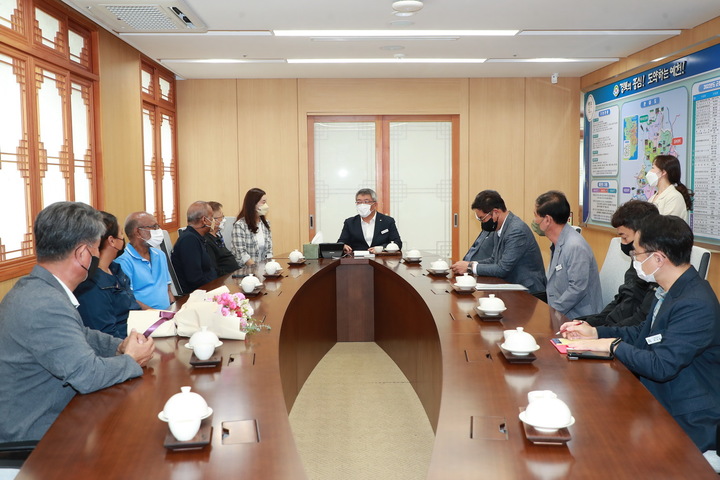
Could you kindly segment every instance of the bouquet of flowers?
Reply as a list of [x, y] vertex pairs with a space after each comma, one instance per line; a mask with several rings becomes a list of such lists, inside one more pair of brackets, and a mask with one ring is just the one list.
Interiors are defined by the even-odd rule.
[[235, 316], [239, 319], [240, 325], [240, 331], [248, 333], [253, 333], [261, 331], [263, 329], [270, 329], [271, 327], [252, 318], [254, 311], [250, 305], [248, 299], [241, 293], [224, 293], [215, 296], [210, 299], [218, 305], [218, 311], [224, 316]]

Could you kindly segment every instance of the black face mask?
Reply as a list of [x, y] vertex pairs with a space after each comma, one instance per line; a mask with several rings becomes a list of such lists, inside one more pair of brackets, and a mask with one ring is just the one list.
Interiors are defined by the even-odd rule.
[[492, 219], [492, 216], [489, 220], [485, 222], [481, 222], [481, 226], [482, 230], [488, 232], [492, 232], [496, 230], [497, 228], [498, 222]]
[[120, 257], [124, 252], [125, 250], [126, 242], [124, 238], [123, 239], [122, 238], [123, 244], [122, 248], [118, 249], [111, 245], [111, 246], [117, 250], [116, 258]]
[[625, 255], [630, 256], [630, 252], [634, 250], [633, 240], [630, 243], [626, 244], [620, 243], [620, 247], [622, 251]]
[[97, 270], [99, 263], [99, 257], [93, 255], [92, 257], [91, 255], [91, 262], [88, 268], [86, 268], [86, 269], [88, 273], [87, 279], [89, 279], [93, 278], [95, 273]]

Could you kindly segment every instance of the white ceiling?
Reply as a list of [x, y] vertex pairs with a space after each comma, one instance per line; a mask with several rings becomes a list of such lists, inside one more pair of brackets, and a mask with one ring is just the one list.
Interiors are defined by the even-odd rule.
[[[307, 37], [247, 36], [224, 34], [217, 31], [336, 29], [373, 30], [455, 30], [502, 29], [535, 30], [671, 30], [690, 29], [720, 15], [720, 0], [426, 0], [421, 11], [411, 17], [398, 17], [392, 14], [392, 0], [185, 0], [183, 10], [195, 21], [205, 24], [210, 33], [121, 35], [122, 39], [184, 78], [355, 78], [522, 77], [549, 76], [554, 73], [574, 77], [584, 75], [613, 62], [607, 58], [622, 58], [668, 38], [673, 35], [568, 35], [491, 37], [462, 37], [456, 40], [421, 40], [383, 39], [324, 42], [314, 41]], [[237, 64], [182, 63], [177, 60], [226, 58], [235, 59], [351, 58], [390, 58], [399, 53], [409, 58], [470, 58], [511, 59], [574, 57], [605, 60], [573, 62], [529, 63], [488, 62], [480, 64], [411, 64], [399, 62], [390, 64], [332, 64], [245, 63]], [[64, 0], [84, 13], [93, 11], [79, 4], [110, 4], [137, 3], [137, 0]], [[413, 25], [397, 27], [390, 23], [401, 20], [411, 21]], [[390, 51], [382, 47], [402, 47]]]

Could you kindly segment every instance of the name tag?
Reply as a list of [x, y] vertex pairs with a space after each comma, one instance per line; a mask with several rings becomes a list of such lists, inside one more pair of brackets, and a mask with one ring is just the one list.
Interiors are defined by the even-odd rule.
[[563, 269], [561, 268], [563, 268], [561, 264], [560, 264], [555, 267], [555, 271], [559, 271]]
[[389, 229], [384, 229], [386, 230], [383, 230], [379, 233], [384, 234], [389, 232]]
[[662, 334], [658, 334], [648, 337], [646, 337], [646, 341], [648, 345], [650, 345], [661, 342], [662, 338]]

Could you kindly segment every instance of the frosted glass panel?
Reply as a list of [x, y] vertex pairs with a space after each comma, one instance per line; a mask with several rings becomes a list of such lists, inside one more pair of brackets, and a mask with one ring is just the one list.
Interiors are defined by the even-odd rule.
[[398, 229], [404, 244], [404, 250], [411, 248], [426, 251], [445, 256], [450, 254], [452, 250], [451, 220], [452, 210], [452, 122], [390, 122], [390, 210], [397, 223]]
[[154, 169], [154, 145], [153, 122], [153, 112], [143, 108], [143, 148], [144, 160], [145, 182], [145, 210], [154, 215], [156, 214], [154, 179], [153, 171]]
[[169, 223], [174, 220], [175, 203], [173, 183], [174, 184], [175, 167], [173, 137], [173, 126], [171, 118], [163, 113], [161, 117], [160, 133], [161, 137], [162, 175], [162, 200], [163, 216], [164, 222]]
[[371, 188], [377, 191], [375, 165], [376, 139], [374, 122], [340, 122], [336, 123], [314, 123], [314, 159], [316, 222], [315, 234], [322, 230], [325, 242], [335, 242], [341, 233], [343, 221], [347, 218], [357, 214], [354, 201], [356, 192], [361, 188]]
[[[18, 258], [30, 252], [22, 252], [22, 242], [28, 239], [30, 234], [27, 215], [28, 207], [27, 202], [28, 175], [26, 150], [22, 148], [24, 135], [22, 94], [20, 82], [13, 71], [13, 61], [11, 57], [0, 54], [0, 103], [2, 110], [0, 117], [0, 200], [7, 208], [3, 208], [3, 219], [0, 223], [0, 261]], [[15, 61], [18, 75], [25, 76], [25, 62]]]
[[143, 69], [141, 72], [141, 84], [142, 92], [148, 94], [152, 95], [153, 91], [152, 86], [152, 76], [151, 72], [149, 72]]
[[162, 99], [167, 101], [171, 101], [171, 83], [167, 80], [159, 76], [160, 95]]
[[18, 7], [18, 0], [0, 0], [0, 25], [13, 30], [12, 17]]
[[42, 44], [53, 49], [61, 50], [60, 31], [60, 21], [56, 18], [37, 8], [36, 7], [35, 12], [36, 19], [42, 38]]
[[71, 108], [73, 135], [74, 175], [74, 200], [92, 204], [91, 193], [91, 148], [89, 136], [89, 125], [91, 112], [89, 107], [89, 88], [81, 84], [73, 83], [71, 90]]
[[85, 37], [69, 29], [68, 35], [70, 59], [75, 62], [85, 65], [89, 63], [87, 58], [87, 54], [84, 52], [86, 45], [85, 46], [86, 41]]
[[[44, 173], [44, 178], [41, 177], [43, 202], [44, 207], [54, 202], [67, 200], [67, 181], [65, 176], [67, 172], [66, 168], [61, 168], [64, 157], [68, 156], [64, 142], [63, 100], [62, 93], [64, 89], [64, 77], [46, 70], [38, 70], [42, 75], [43, 82], [38, 84], [38, 114], [41, 169]], [[44, 169], [42, 163], [46, 164]]]

